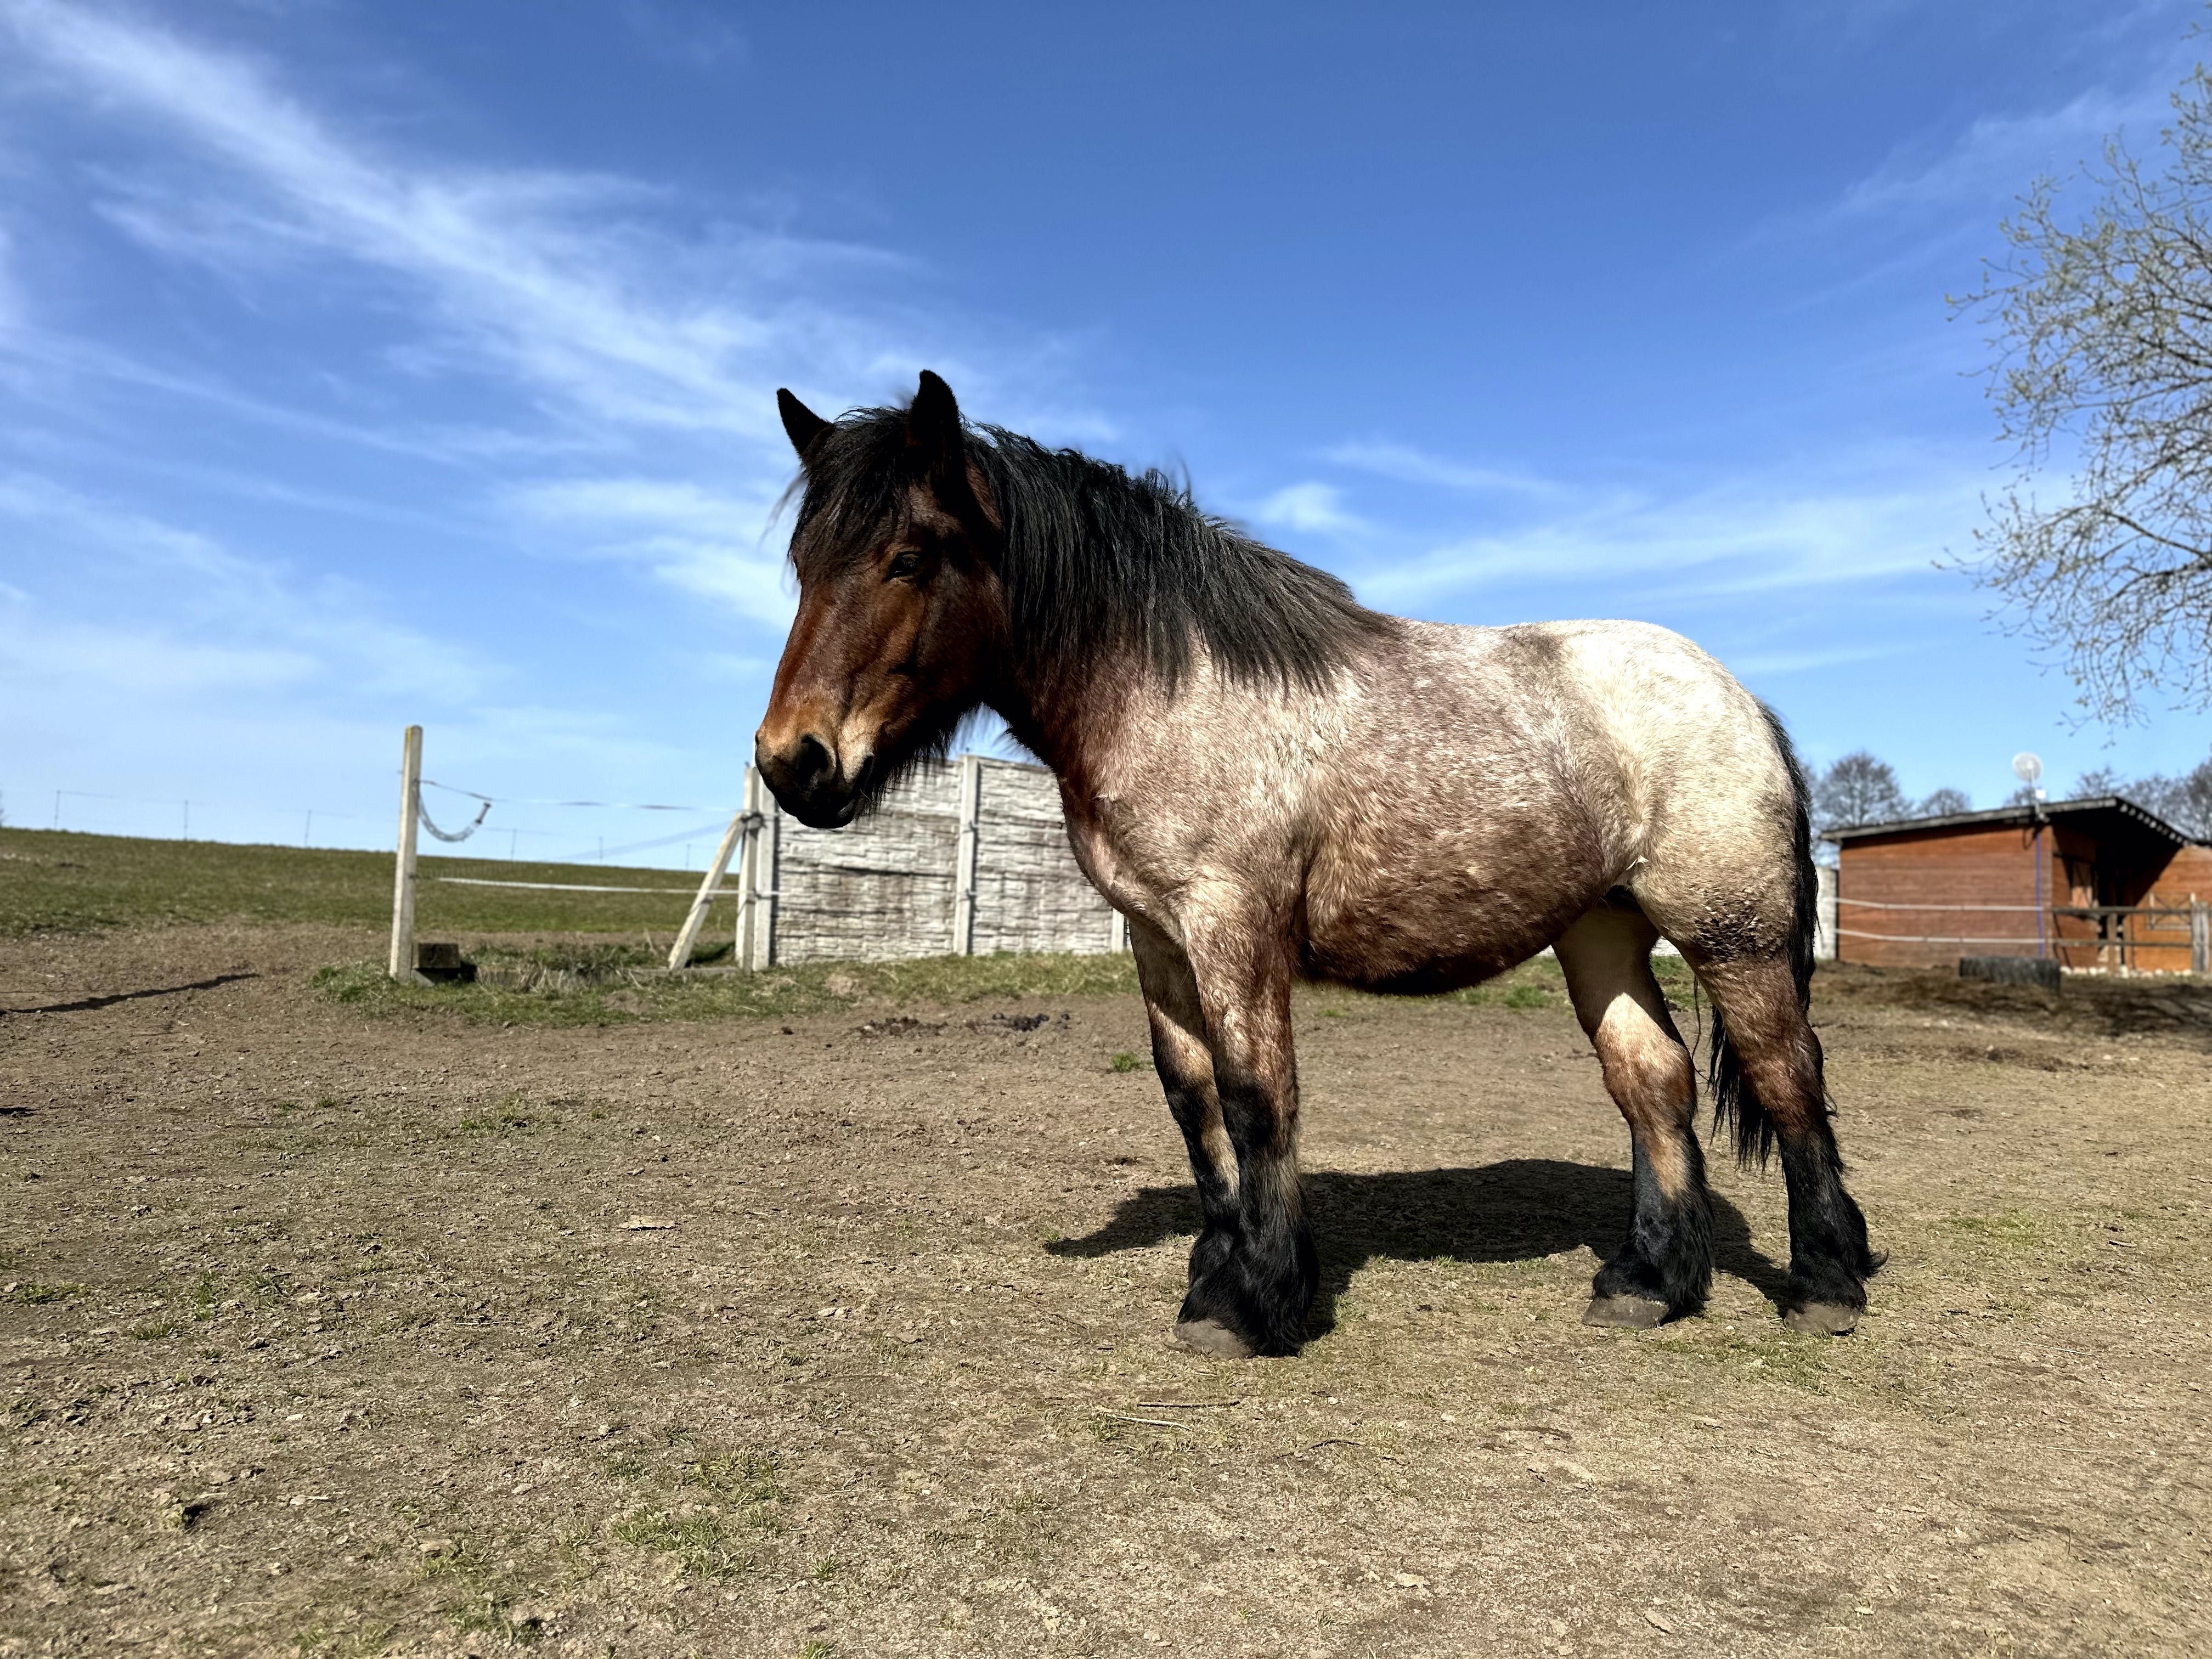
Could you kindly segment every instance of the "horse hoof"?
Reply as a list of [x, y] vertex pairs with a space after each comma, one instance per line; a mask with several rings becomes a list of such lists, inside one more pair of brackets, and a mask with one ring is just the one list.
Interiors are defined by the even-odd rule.
[[1194, 1352], [1212, 1358], [1241, 1359], [1252, 1358], [1255, 1350], [1243, 1337], [1215, 1319], [1180, 1322], [1174, 1328], [1175, 1341]]
[[1861, 1316], [1861, 1310], [1840, 1304], [1827, 1303], [1808, 1303], [1790, 1309], [1784, 1315], [1784, 1322], [1788, 1328], [1802, 1334], [1816, 1335], [1844, 1335], [1853, 1331]]
[[1663, 1302], [1650, 1298], [1626, 1295], [1594, 1296], [1582, 1319], [1586, 1325], [1606, 1328], [1650, 1328], [1658, 1326], [1668, 1316], [1668, 1306]]

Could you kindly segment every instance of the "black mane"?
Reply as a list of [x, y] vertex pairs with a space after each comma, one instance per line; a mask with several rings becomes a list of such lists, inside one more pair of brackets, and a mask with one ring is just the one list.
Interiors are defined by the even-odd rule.
[[[1244, 682], [1321, 690], [1356, 647], [1388, 629], [1389, 618], [1362, 607], [1340, 580], [1266, 545], [1197, 507], [1187, 486], [1153, 469], [1137, 475], [1072, 450], [1053, 450], [1000, 427], [966, 427], [967, 454], [981, 473], [1004, 527], [1006, 552], [1000, 576], [1009, 599], [1013, 647], [1030, 672], [1054, 681], [1103, 665], [1101, 660], [1136, 656], [1171, 686], [1189, 671], [1194, 641], [1225, 674]], [[872, 556], [919, 473], [906, 441], [906, 410], [878, 407], [848, 412], [810, 445], [793, 552], [806, 543], [808, 561], [833, 567]]]

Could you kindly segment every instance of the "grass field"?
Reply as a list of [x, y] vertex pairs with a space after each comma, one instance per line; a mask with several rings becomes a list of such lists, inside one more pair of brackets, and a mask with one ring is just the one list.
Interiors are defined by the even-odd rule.
[[[150, 839], [0, 828], [0, 938], [179, 922], [304, 922], [382, 927], [392, 913], [392, 854]], [[652, 933], [665, 945], [680, 926], [699, 876], [686, 872], [423, 855], [419, 861], [418, 927], [426, 938], [446, 933]], [[452, 878], [651, 888], [654, 893], [563, 893], [454, 884]], [[717, 923], [732, 916], [730, 900], [718, 901]]]
[[[960, 1005], [982, 1000], [1136, 994], [1134, 960], [1127, 955], [999, 954], [973, 957], [939, 957], [881, 963], [823, 963], [746, 973], [720, 971], [672, 976], [642, 946], [568, 942], [548, 945], [483, 943], [471, 949], [483, 977], [473, 985], [412, 986], [392, 982], [378, 961], [325, 967], [314, 975], [316, 988], [337, 1002], [374, 1014], [433, 1014], [477, 1024], [613, 1025], [635, 1020], [795, 1017], [852, 1006]], [[1472, 1006], [1535, 1009], [1565, 1006], [1565, 983], [1554, 962], [1540, 958], [1492, 981], [1443, 999]], [[1352, 1004], [1379, 1000], [1333, 988], [1301, 988], [1297, 999], [1320, 1018], [1341, 1018]], [[1687, 976], [1675, 963], [1662, 980], [1678, 979], [1686, 996]]]
[[[376, 958], [331, 963], [315, 975], [315, 986], [332, 1000], [370, 1014], [440, 1014], [476, 1024], [584, 1025], [665, 1018], [789, 1018], [860, 1003], [964, 1003], [988, 998], [1133, 994], [1137, 986], [1130, 957], [1102, 956], [939, 957], [884, 963], [818, 963], [754, 975], [717, 973], [678, 978], [659, 972], [696, 879], [678, 872], [428, 857], [420, 860], [419, 934], [461, 938], [483, 975], [478, 984], [426, 987], [392, 984]], [[75, 933], [176, 923], [312, 923], [382, 930], [390, 917], [392, 856], [386, 854], [132, 838], [38, 830], [0, 830], [0, 937]], [[1557, 966], [1545, 959], [1457, 997], [1466, 1003], [1527, 1009], [1565, 1006]], [[662, 888], [659, 893], [564, 893], [450, 884], [450, 878]], [[694, 962], [711, 970], [730, 957], [731, 902], [719, 900]], [[1321, 1005], [1342, 1004], [1354, 993], [1316, 993]], [[1662, 978], [1682, 973], [1679, 961], [1662, 960]]]

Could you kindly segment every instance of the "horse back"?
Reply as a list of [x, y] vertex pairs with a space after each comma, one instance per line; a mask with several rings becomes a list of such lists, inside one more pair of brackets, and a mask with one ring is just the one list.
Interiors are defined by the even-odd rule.
[[1279, 930], [1306, 975], [1382, 990], [1435, 991], [1479, 981], [1537, 953], [1609, 893], [1664, 888], [1700, 834], [1732, 846], [1747, 840], [1735, 799], [1773, 786], [1780, 769], [1757, 704], [1708, 656], [1669, 631], [1632, 623], [1566, 623], [1492, 629], [1404, 623], [1316, 691], [1232, 683], [1201, 669], [1171, 696], [1133, 699], [1092, 776], [1062, 783], [1078, 858], [1115, 905], [1177, 937], [1192, 907], [1245, 906], [1251, 925]]

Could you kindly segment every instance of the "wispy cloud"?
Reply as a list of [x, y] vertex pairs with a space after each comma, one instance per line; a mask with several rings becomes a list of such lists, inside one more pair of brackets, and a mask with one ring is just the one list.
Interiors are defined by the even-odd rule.
[[[417, 343], [415, 364], [515, 376], [593, 419], [635, 427], [732, 434], [770, 447], [781, 442], [769, 394], [782, 376], [873, 386], [917, 344], [912, 318], [893, 329], [817, 305], [801, 291], [808, 275], [896, 265], [890, 255], [864, 246], [696, 222], [672, 235], [665, 222], [685, 209], [664, 192], [610, 175], [470, 169], [387, 153], [349, 137], [284, 90], [262, 65], [115, 12], [45, 0], [3, 0], [0, 17], [27, 58], [107, 112], [157, 131], [182, 147], [160, 165], [148, 159], [132, 178], [109, 173], [100, 209], [114, 225], [164, 255], [209, 263], [246, 281], [300, 258], [337, 258], [401, 283], [430, 305], [434, 330]], [[228, 185], [200, 189], [178, 175], [187, 165], [222, 168]]]
[[144, 623], [104, 623], [50, 614], [21, 590], [0, 586], [0, 679], [49, 692], [62, 686], [78, 690], [88, 665], [97, 663], [104, 691], [153, 698], [194, 698], [210, 692], [270, 694], [293, 690], [313, 679], [319, 665], [315, 655], [295, 647], [237, 643], [213, 644], [182, 639], [162, 629]]
[[629, 30], [653, 57], [678, 66], [699, 70], [713, 70], [744, 63], [747, 54], [746, 39], [727, 19], [702, 5], [685, 0], [623, 0], [619, 14]]
[[2065, 21], [2089, 83], [2045, 107], [1983, 112], [1954, 131], [1927, 132], [1905, 140], [1825, 205], [1817, 217], [1831, 226], [1929, 219], [1984, 206], [2002, 210], [2040, 175], [2063, 179], [2100, 158], [2108, 140], [2118, 137], [2139, 155], [2156, 146], [2172, 115], [2171, 94], [2203, 57], [2203, 37], [2190, 25], [2204, 15], [2201, 0], [2135, 0]]
[[12, 369], [11, 389], [27, 401], [52, 408], [77, 408], [88, 382], [148, 392], [281, 432], [323, 439], [447, 466], [459, 466], [482, 454], [557, 453], [582, 447], [578, 443], [466, 428], [413, 428], [397, 423], [349, 420], [242, 391], [210, 374], [163, 368], [88, 342], [27, 326], [14, 339], [0, 337]]
[[1527, 472], [1468, 465], [1437, 458], [1409, 446], [1385, 441], [1350, 441], [1323, 452], [1323, 459], [1336, 465], [1398, 481], [1475, 494], [1492, 493], [1548, 498], [1561, 494], [1560, 485]]
[[657, 577], [692, 594], [715, 600], [771, 628], [787, 626], [793, 607], [779, 556], [763, 544], [763, 528], [774, 507], [772, 499], [722, 495], [689, 481], [634, 477], [590, 477], [545, 482], [520, 487], [507, 497], [513, 507], [527, 517], [580, 539], [576, 544], [591, 554], [641, 563]]
[[[488, 688], [494, 672], [473, 653], [380, 616], [375, 599], [356, 585], [329, 575], [302, 579], [271, 562], [244, 556], [203, 533], [96, 501], [33, 475], [0, 475], [0, 524], [6, 524], [15, 575], [0, 656], [46, 700], [64, 699], [88, 677], [112, 685], [118, 677], [149, 691], [185, 695], [216, 690], [397, 690], [436, 686], [440, 698], [460, 702]], [[36, 573], [64, 567], [107, 597], [97, 618], [54, 607], [36, 592]]]
[[1279, 489], [1251, 508], [1253, 520], [1262, 526], [1299, 532], [1339, 538], [1361, 535], [1370, 528], [1364, 520], [1343, 508], [1340, 491], [1334, 486], [1316, 481], [1303, 481]]
[[13, 238], [4, 227], [0, 227], [0, 344], [8, 342], [20, 332], [26, 316], [24, 303], [15, 271]]
[[1909, 144], [1893, 152], [1881, 165], [1848, 186], [1828, 210], [1832, 219], [1850, 220], [1905, 211], [1951, 210], [1964, 204], [2004, 201], [2021, 194], [2039, 174], [2062, 174], [2101, 155], [2106, 137], [2125, 131], [2142, 139], [2154, 139], [2160, 122], [2168, 112], [2165, 98], [2171, 82], [2119, 94], [2099, 88], [2081, 94], [2057, 108], [2024, 114], [1981, 116], [1944, 144]]
[[[2084, 60], [2102, 65], [2102, 78], [2045, 107], [1984, 112], [1960, 125], [1930, 129], [1900, 140], [1881, 160], [1825, 198], [1797, 204], [1762, 220], [1744, 239], [1738, 252], [1813, 245], [1856, 251], [1839, 259], [1833, 280], [1803, 285], [1779, 304], [1785, 312], [1814, 309], [1901, 277], [1924, 283], [1931, 264], [1965, 275], [1991, 247], [1996, 227], [2039, 178], [2053, 178], [2064, 188], [2101, 156], [2108, 140], [2119, 135], [2137, 155], [2153, 149], [2170, 114], [2170, 93], [2197, 56], [2185, 38], [2185, 13], [2169, 0], [2151, 0], [2074, 27]], [[2119, 35], [2134, 37], [2131, 49], [2116, 44]]]
[[[304, 272], [329, 271], [383, 294], [355, 314], [373, 317], [362, 386], [328, 398], [241, 388], [201, 368], [151, 364], [114, 349], [27, 328], [10, 340], [5, 238], [0, 238], [0, 335], [24, 376], [18, 395], [76, 413], [87, 380], [179, 399], [276, 429], [483, 473], [481, 497], [532, 550], [611, 557], [768, 629], [787, 623], [790, 604], [764, 533], [793, 459], [774, 411], [773, 389], [787, 383], [828, 410], [887, 392], [923, 362], [964, 376], [974, 366], [911, 307], [875, 304], [866, 291], [912, 267], [884, 249], [735, 224], [724, 209], [610, 174], [475, 168], [367, 141], [293, 94], [268, 65], [121, 9], [43, 0], [0, 0], [0, 42], [36, 69], [39, 95], [76, 100], [112, 130], [136, 129], [161, 141], [89, 172], [98, 220], [162, 261], [211, 269], [258, 309], [290, 304]], [[655, 48], [726, 63], [743, 41], [707, 10], [667, 0], [639, 1], [622, 19]], [[421, 422], [410, 389], [431, 380], [471, 382], [463, 395], [490, 417], [479, 426]], [[1060, 429], [1105, 428], [1036, 371], [1050, 344], [1017, 337], [1010, 346]], [[711, 471], [719, 488], [601, 475], [611, 459], [648, 452], [671, 470]]]
[[1673, 599], [1867, 581], [1924, 569], [1966, 538], [1979, 512], [1979, 477], [1964, 473], [1882, 483], [1765, 478], [1732, 483], [1668, 498], [1644, 491], [1588, 492], [1575, 511], [1471, 534], [1364, 572], [1357, 580], [1362, 596], [1383, 605], [1433, 606], [1457, 595], [1516, 583], [1584, 579], [1644, 584], [1662, 580]]
[[1731, 654], [1727, 665], [1738, 676], [1770, 678], [1875, 660], [1900, 654], [1914, 647], [1907, 642], [1900, 642], [1866, 647], [1743, 652]]

